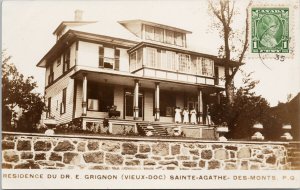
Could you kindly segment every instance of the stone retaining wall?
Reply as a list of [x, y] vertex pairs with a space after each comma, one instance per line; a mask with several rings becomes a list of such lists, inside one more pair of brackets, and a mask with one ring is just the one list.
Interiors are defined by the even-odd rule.
[[226, 143], [189, 140], [180, 140], [180, 142], [174, 140], [152, 139], [139, 139], [125, 140], [121, 138], [115, 138], [111, 139], [98, 137], [86, 137], [82, 138], [76, 137], [69, 137], [33, 135], [15, 134], [2, 134], [2, 167], [8, 169], [55, 169], [59, 168], [68, 169], [78, 168], [91, 169], [165, 169], [169, 170], [180, 169], [205, 169], [248, 170], [281, 169], [290, 169], [290, 165], [287, 161], [287, 151], [284, 145], [280, 144], [254, 143], [250, 143], [224, 142]]

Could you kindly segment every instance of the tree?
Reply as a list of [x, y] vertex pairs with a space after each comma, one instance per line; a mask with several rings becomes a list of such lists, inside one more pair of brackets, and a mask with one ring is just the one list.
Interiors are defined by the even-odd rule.
[[[235, 1], [226, 0], [222, 0], [216, 1], [210, 0], [208, 1], [209, 9], [214, 17], [216, 18], [216, 22], [214, 26], [219, 32], [220, 37], [223, 39], [224, 43], [219, 49], [219, 55], [223, 60], [225, 68], [225, 85], [226, 99], [229, 104], [233, 104], [234, 90], [233, 80], [235, 75], [239, 69], [239, 66], [235, 67], [231, 72], [230, 62], [235, 59], [237, 59], [238, 65], [241, 65], [248, 47], [248, 41], [249, 27], [247, 23], [248, 19], [248, 13], [246, 13], [245, 28], [244, 38], [238, 31], [233, 29], [232, 25], [235, 14], [236, 16], [238, 13], [235, 9]], [[240, 42], [240, 48], [236, 48], [238, 47], [237, 43]], [[233, 58], [233, 54], [236, 54], [237, 58]], [[251, 4], [250, 2], [247, 7], [247, 11]]]
[[[32, 92], [38, 86], [34, 80], [33, 82], [34, 77], [32, 76], [26, 78], [23, 74], [19, 73], [17, 69], [14, 64], [10, 62], [11, 56], [7, 56], [4, 51], [2, 54], [2, 61], [3, 59], [2, 68], [2, 125], [4, 129], [11, 129], [11, 120], [19, 120], [22, 127], [24, 129], [32, 126], [39, 122], [41, 115], [44, 110], [45, 106], [43, 99], [40, 94]], [[23, 112], [18, 116], [18, 112]]]
[[225, 97], [223, 95], [221, 98], [221, 104], [215, 104], [211, 107], [211, 111], [210, 111], [213, 122], [218, 125], [223, 124], [221, 123], [226, 122], [230, 130], [228, 136], [230, 138], [243, 139], [247, 139], [253, 134], [252, 127], [254, 123], [259, 122], [264, 124], [270, 122], [270, 118], [269, 113], [270, 107], [268, 102], [264, 98], [254, 93], [253, 90], [258, 83], [258, 81], [256, 81], [251, 78], [251, 73], [246, 75], [243, 71], [242, 73], [244, 76], [243, 82], [243, 86], [239, 87], [233, 97], [233, 104], [228, 105]]

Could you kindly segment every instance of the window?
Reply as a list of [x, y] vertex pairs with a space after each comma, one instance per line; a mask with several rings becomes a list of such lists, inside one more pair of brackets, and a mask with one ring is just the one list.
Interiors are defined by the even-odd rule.
[[191, 58], [191, 63], [190, 61], [191, 64], [190, 73], [195, 74], [197, 74], [197, 65], [198, 61], [197, 63], [197, 57], [192, 55]]
[[67, 72], [70, 68], [70, 49], [69, 49], [64, 53], [63, 58], [63, 73]]
[[142, 67], [143, 61], [143, 49], [141, 48], [137, 50], [137, 69]]
[[67, 98], [67, 88], [64, 88], [62, 92], [62, 100], [60, 108], [60, 113], [63, 114], [66, 112], [66, 108]]
[[50, 98], [49, 96], [48, 100], [47, 104], [48, 102], [47, 108], [48, 106], [48, 111], [47, 116], [48, 118], [51, 117], [51, 96]]
[[183, 34], [181, 33], [176, 32], [175, 35], [175, 45], [182, 46], [183, 46]]
[[161, 51], [160, 55], [161, 53], [160, 58], [161, 62], [160, 66], [161, 64], [161, 69], [168, 69], [167, 65], [167, 61], [166, 50], [161, 50]]
[[197, 73], [198, 75], [202, 75], [202, 58], [201, 57], [197, 57], [196, 65], [197, 67]]
[[137, 52], [134, 52], [130, 54], [130, 70], [133, 71], [137, 69], [137, 63], [136, 56]]
[[49, 67], [48, 83], [48, 85], [52, 84], [54, 80], [53, 64], [52, 63]]
[[202, 74], [206, 76], [213, 76], [214, 72], [213, 74], [213, 69], [214, 65], [212, 60], [211, 59], [203, 58], [202, 59]]
[[156, 39], [154, 37], [154, 28], [155, 27], [146, 25], [145, 28], [145, 32], [146, 30], [145, 35], [146, 39], [152, 40]]
[[112, 106], [114, 103], [114, 91], [113, 87], [109, 86], [102, 85], [98, 83], [89, 82], [88, 85], [87, 97], [88, 99], [88, 110], [90, 111], [94, 111], [107, 112], [108, 110], [108, 106]]
[[154, 48], [151, 48], [147, 47], [147, 66], [151, 67], [155, 67], [156, 65], [156, 51], [158, 51]]
[[108, 68], [112, 69], [119, 70], [120, 58], [120, 51], [121, 50], [108, 47], [99, 47], [99, 66], [104, 68]]
[[61, 56], [59, 56], [59, 58], [57, 60], [57, 67], [60, 66], [61, 62]]
[[175, 57], [176, 53], [175, 52], [167, 51], [166, 52], [167, 64], [167, 68], [168, 70], [172, 70], [175, 71], [176, 69], [176, 62]]
[[166, 43], [173, 44], [174, 44], [174, 32], [169, 30], [166, 30]]
[[113, 69], [114, 65], [114, 49], [110, 48], [106, 48], [105, 46], [104, 51], [104, 68], [108, 68]]
[[174, 92], [166, 91], [161, 91], [160, 96], [160, 115], [163, 116], [170, 117], [174, 117], [174, 109], [176, 106], [176, 99], [173, 93]]
[[155, 41], [162, 42], [164, 42], [164, 30], [160, 28], [156, 27], [155, 26], [155, 30], [154, 35]]
[[179, 71], [182, 72], [189, 72], [190, 68], [190, 56], [185, 54], [179, 54], [178, 58], [179, 64]]

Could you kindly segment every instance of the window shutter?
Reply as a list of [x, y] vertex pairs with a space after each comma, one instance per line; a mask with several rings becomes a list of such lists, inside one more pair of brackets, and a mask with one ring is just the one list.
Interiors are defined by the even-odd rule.
[[120, 58], [120, 50], [119, 49], [115, 49], [115, 70], [119, 70]]
[[104, 67], [104, 48], [103, 47], [99, 47], [99, 67]]

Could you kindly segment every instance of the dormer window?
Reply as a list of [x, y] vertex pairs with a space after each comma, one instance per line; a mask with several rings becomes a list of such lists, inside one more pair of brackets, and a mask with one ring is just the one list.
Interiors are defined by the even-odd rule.
[[169, 30], [166, 30], [166, 43], [170, 44], [174, 44], [174, 32]]
[[164, 42], [164, 30], [160, 28], [156, 27], [155, 28], [154, 34], [155, 40], [155, 41], [162, 42]]
[[183, 43], [183, 34], [181, 33], [176, 32], [175, 35], [175, 45], [181, 46], [185, 45]]
[[146, 39], [150, 40], [154, 40], [155, 39], [154, 36], [154, 27], [146, 25], [145, 28], [145, 32], [146, 30], [145, 35]]
[[145, 39], [148, 40], [164, 43], [171, 44], [171, 45], [182, 46], [180, 47], [186, 46], [185, 39], [185, 34], [180, 32], [176, 32], [171, 30], [161, 28], [148, 25], [144, 25], [145, 31]]

